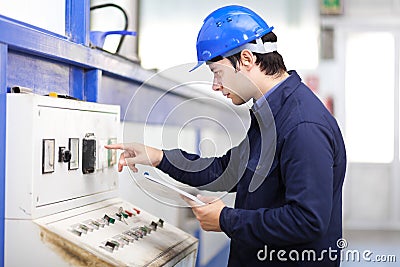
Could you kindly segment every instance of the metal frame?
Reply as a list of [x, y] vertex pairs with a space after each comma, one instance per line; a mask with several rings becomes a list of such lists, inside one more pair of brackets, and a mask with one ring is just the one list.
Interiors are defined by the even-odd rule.
[[8, 49], [7, 45], [0, 42], [0, 120], [1, 124], [0, 131], [0, 198], [1, 196], [0, 205], [0, 265], [3, 266], [4, 262], [4, 234], [5, 212], [5, 178], [6, 172], [5, 168], [6, 140], [6, 95], [7, 91], [6, 86], [6, 75], [7, 57], [7, 53]]
[[36, 56], [77, 67], [89, 70], [98, 69], [102, 70], [111, 75], [137, 82], [143, 82], [155, 73], [142, 69], [139, 65], [135, 64], [128, 60], [105, 52], [93, 49], [87, 46], [73, 42], [57, 34], [53, 34], [35, 27], [29, 27], [24, 23], [19, 22], [0, 15], [0, 42], [7, 44], [10, 50], [12, 50]]
[[[88, 36], [89, 28], [89, 16], [90, 0], [80, 1], [66, 0], [66, 34], [68, 38], [28, 24], [9, 18], [0, 15], [0, 60], [0, 120], [1, 124], [0, 131], [0, 197], [2, 198], [0, 202], [0, 266], [4, 266], [5, 202], [5, 186], [6, 172], [5, 168], [6, 140], [6, 106], [8, 59], [10, 51], [14, 51], [28, 56], [38, 56], [48, 60], [54, 60], [60, 63], [65, 63], [71, 65], [70, 80], [70, 90], [74, 96], [84, 100], [85, 94], [91, 96], [86, 100], [96, 101], [97, 92], [93, 93], [92, 91], [97, 91], [98, 87], [92, 86], [86, 84], [84, 92], [79, 88], [83, 88], [84, 81], [86, 73], [84, 68], [101, 68], [106, 64], [101, 64], [101, 57], [85, 45], [89, 44]], [[131, 70], [125, 70], [128, 74]]]
[[[28, 65], [33, 62], [40, 68], [44, 69], [45, 74], [50, 76], [58, 72], [48, 68], [50, 66], [60, 67], [64, 70], [69, 68], [69, 75], [63, 72], [62, 77], [69, 82], [58, 87], [69, 87], [64, 89], [54, 90], [59, 93], [66, 93], [80, 99], [92, 102], [97, 102], [101, 76], [105, 74], [110, 77], [138, 86], [154, 75], [154, 71], [148, 71], [129, 60], [109, 53], [91, 48], [88, 41], [90, 0], [81, 1], [66, 0], [66, 37], [61, 35], [0, 15], [0, 127], [0, 195], [1, 199], [0, 204], [0, 266], [4, 265], [5, 186], [6, 172], [5, 168], [6, 138], [6, 97], [8, 82], [11, 71], [16, 72], [26, 68], [28, 72], [19, 74], [18, 79], [25, 79], [29, 82], [36, 68]], [[162, 90], [170, 88], [175, 83], [166, 79], [161, 78], [146, 87]], [[32, 88], [34, 93], [43, 94], [52, 90], [48, 83], [44, 88]], [[57, 82], [57, 78], [53, 78], [52, 82]], [[12, 62], [13, 69], [9, 69]], [[16, 64], [15, 59], [19, 60]]]
[[66, 12], [65, 16], [66, 22], [66, 34], [70, 39], [72, 41], [79, 44], [87, 45], [89, 44], [89, 40], [88, 36], [90, 23], [89, 15], [90, 9], [90, 1], [86, 0], [84, 1], [80, 1], [66, 0]]

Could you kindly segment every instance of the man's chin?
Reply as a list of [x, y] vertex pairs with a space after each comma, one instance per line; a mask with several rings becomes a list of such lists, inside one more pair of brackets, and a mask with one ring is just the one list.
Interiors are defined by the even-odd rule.
[[232, 103], [237, 106], [241, 105], [245, 103], [244, 101], [240, 99], [241, 100], [237, 99], [231, 99]]

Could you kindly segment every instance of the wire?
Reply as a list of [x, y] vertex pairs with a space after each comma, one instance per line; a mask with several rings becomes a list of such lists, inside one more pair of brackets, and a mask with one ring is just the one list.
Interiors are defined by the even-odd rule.
[[[119, 9], [123, 14], [125, 19], [125, 23], [124, 30], [127, 30], [128, 26], [128, 17], [126, 12], [121, 6], [111, 3], [105, 3], [107, 4], [103, 4], [90, 7], [90, 11], [97, 9], [99, 9], [109, 7], [113, 7]], [[122, 44], [125, 38], [125, 35], [122, 35], [119, 43], [115, 53], [119, 53], [120, 50], [122, 46]]]

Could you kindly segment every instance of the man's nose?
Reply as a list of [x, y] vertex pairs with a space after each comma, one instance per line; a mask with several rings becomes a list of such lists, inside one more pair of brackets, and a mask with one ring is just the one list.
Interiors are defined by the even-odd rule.
[[222, 85], [218, 83], [214, 82], [213, 81], [212, 89], [215, 91], [220, 91], [222, 89]]

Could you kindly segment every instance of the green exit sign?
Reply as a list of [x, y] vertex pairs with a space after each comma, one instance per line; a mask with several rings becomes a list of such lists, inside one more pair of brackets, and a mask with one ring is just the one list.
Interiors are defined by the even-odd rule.
[[343, 0], [321, 0], [320, 8], [321, 12], [321, 14], [328, 15], [333, 15], [342, 14], [343, 12]]

